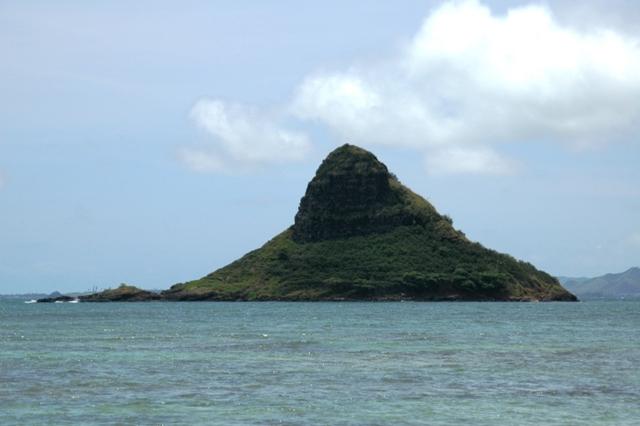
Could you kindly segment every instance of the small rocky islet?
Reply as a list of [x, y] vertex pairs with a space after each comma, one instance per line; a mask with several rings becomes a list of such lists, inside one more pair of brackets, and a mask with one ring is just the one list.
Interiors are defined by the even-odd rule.
[[50, 296], [45, 298], [37, 299], [37, 302], [42, 303], [67, 302], [130, 302], [153, 301], [163, 300], [161, 293], [144, 290], [127, 284], [122, 284], [114, 289], [109, 289], [90, 294], [75, 296], [64, 295], [56, 296]]
[[[320, 166], [302, 198], [293, 225], [256, 250], [198, 280], [177, 284], [159, 294], [127, 285], [76, 298], [83, 302], [146, 301], [380, 301], [406, 300], [439, 301], [577, 301], [576, 297], [561, 286], [557, 279], [527, 263], [489, 249], [467, 239], [463, 232], [455, 229], [449, 217], [438, 213], [429, 202], [406, 187], [372, 153], [352, 145], [346, 144], [332, 151]], [[41, 302], [68, 301], [69, 295], [37, 300]]]

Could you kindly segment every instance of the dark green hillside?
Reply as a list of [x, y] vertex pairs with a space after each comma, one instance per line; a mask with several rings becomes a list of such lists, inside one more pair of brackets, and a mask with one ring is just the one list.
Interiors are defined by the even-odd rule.
[[470, 242], [462, 233], [454, 229], [449, 218], [439, 214], [431, 204], [402, 185], [372, 153], [351, 145], [344, 145], [331, 153], [320, 166], [301, 201], [294, 225], [254, 251], [201, 279], [176, 285], [163, 293], [163, 297], [172, 300], [390, 300], [405, 299], [428, 300], [576, 300], [554, 278], [528, 264]]
[[340, 239], [390, 231], [399, 226], [425, 225], [442, 219], [430, 204], [400, 184], [395, 177], [391, 176], [386, 167], [371, 153], [355, 146], [345, 145], [330, 154], [320, 166], [314, 178], [309, 184], [305, 195], [302, 199], [295, 220], [292, 237], [296, 242], [314, 242], [331, 239]]
[[148, 291], [129, 285], [123, 283], [118, 287], [114, 289], [107, 289], [100, 292], [74, 297], [74, 296], [60, 294], [38, 299], [37, 302], [42, 303], [65, 302], [75, 301], [84, 302], [129, 302], [158, 301], [164, 299], [161, 295], [155, 292]]
[[114, 289], [108, 289], [101, 292], [79, 297], [79, 300], [83, 302], [134, 302], [159, 300], [163, 298], [157, 293], [152, 292], [140, 289], [134, 286], [128, 285], [123, 283], [118, 287]]

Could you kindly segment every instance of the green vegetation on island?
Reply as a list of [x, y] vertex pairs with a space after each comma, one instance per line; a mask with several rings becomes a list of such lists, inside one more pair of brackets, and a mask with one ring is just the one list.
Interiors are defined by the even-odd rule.
[[104, 302], [127, 301], [135, 302], [140, 301], [144, 301], [161, 300], [162, 298], [160, 294], [141, 289], [124, 283], [114, 289], [108, 289], [101, 292], [79, 297], [80, 301], [93, 302]]
[[50, 296], [36, 300], [41, 303], [52, 302], [69, 302], [73, 301], [86, 302], [129, 302], [152, 301], [162, 300], [164, 298], [158, 293], [145, 290], [124, 283], [114, 289], [107, 289], [100, 292], [85, 295], [81, 295], [76, 297], [67, 295]]
[[372, 153], [352, 145], [344, 145], [331, 153], [321, 165], [302, 199], [293, 225], [258, 249], [198, 280], [177, 284], [161, 293], [165, 300], [531, 300], [551, 300], [572, 301], [577, 299], [562, 287], [556, 279], [529, 264], [488, 249], [467, 239], [463, 233], [455, 229], [450, 218], [439, 214], [430, 203], [401, 184]]
[[439, 214], [429, 202], [401, 184], [373, 154], [358, 147], [346, 144], [333, 151], [320, 166], [302, 198], [293, 225], [258, 249], [200, 279], [175, 285], [159, 294], [124, 284], [117, 288], [75, 298], [65, 296], [44, 298], [41, 302], [61, 302], [75, 300], [86, 302], [132, 301], [267, 300], [311, 301], [364, 300], [576, 301], [576, 297], [561, 286], [557, 279], [527, 263], [483, 247], [478, 243], [469, 241], [461, 231], [454, 229], [451, 218]]

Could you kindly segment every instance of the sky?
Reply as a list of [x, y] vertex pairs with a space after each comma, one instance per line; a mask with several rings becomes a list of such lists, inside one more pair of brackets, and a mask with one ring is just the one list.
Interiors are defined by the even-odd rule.
[[335, 147], [347, 142], [371, 150], [408, 186], [429, 200], [472, 240], [527, 261], [552, 274], [566, 276], [594, 276], [640, 266], [640, 34], [640, 3], [633, 1], [381, 1], [329, 0], [321, 2], [235, 0], [163, 2], [10, 1], [0, 1], [0, 293], [75, 291], [114, 286], [124, 282], [155, 290], [200, 277], [257, 248], [292, 223], [299, 201], [321, 160]]

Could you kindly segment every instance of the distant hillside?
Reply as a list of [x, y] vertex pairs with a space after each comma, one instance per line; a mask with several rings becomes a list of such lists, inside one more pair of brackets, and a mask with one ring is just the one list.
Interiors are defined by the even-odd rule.
[[560, 277], [558, 278], [564, 287], [582, 299], [589, 298], [640, 298], [640, 268], [633, 267], [622, 273], [613, 273], [593, 278], [574, 278]]

